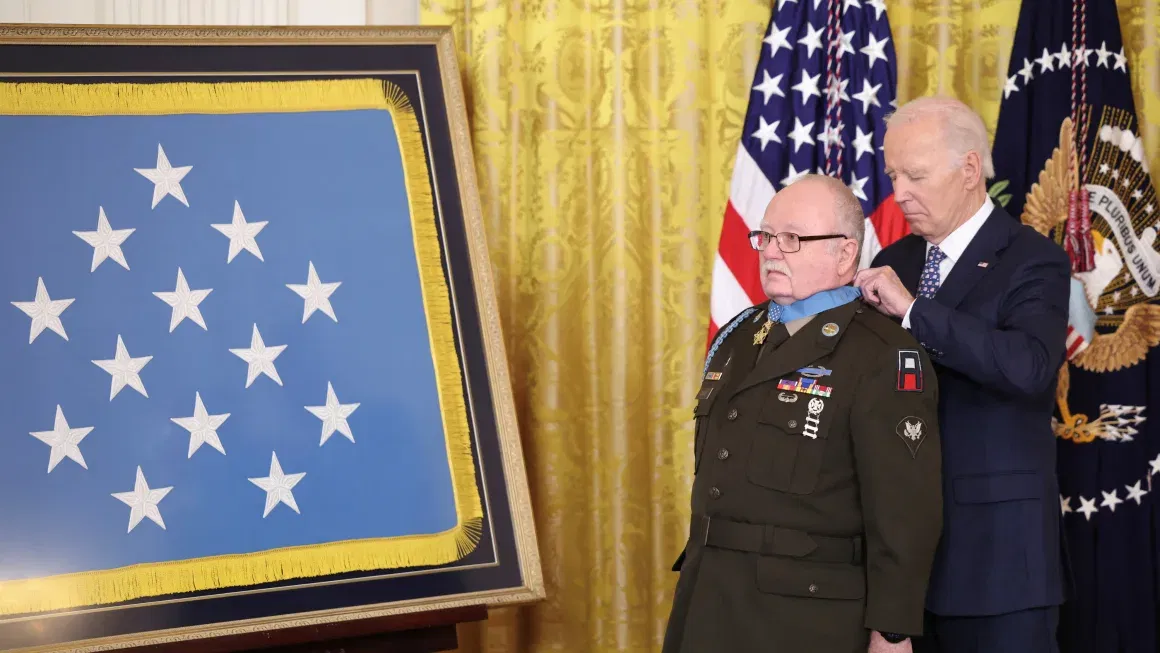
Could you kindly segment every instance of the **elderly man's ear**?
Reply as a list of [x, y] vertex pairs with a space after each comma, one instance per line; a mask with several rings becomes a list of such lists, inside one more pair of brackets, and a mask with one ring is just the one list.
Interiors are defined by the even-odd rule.
[[963, 186], [968, 190], [974, 190], [981, 184], [986, 184], [982, 170], [982, 162], [978, 153], [972, 150], [967, 152], [964, 158], [960, 171], [963, 177]]
[[859, 243], [851, 239], [846, 239], [842, 243], [839, 255], [839, 274], [844, 276], [848, 274], [852, 275], [857, 271]]

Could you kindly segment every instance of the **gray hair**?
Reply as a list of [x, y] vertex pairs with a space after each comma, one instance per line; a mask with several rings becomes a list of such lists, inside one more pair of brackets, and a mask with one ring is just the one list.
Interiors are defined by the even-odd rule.
[[[792, 183], [816, 183], [826, 188], [830, 193], [833, 202], [832, 206], [838, 230], [849, 238], [855, 241], [859, 248], [855, 253], [855, 260], [859, 256], [864, 239], [865, 225], [865, 216], [861, 204], [849, 187], [837, 178], [823, 174], [812, 173], [803, 175]], [[830, 252], [835, 253], [839, 248], [841, 241], [833, 239], [830, 243]]]
[[957, 167], [961, 166], [963, 158], [971, 151], [977, 152], [981, 160], [984, 179], [994, 178], [995, 172], [989, 137], [983, 120], [975, 111], [959, 100], [944, 96], [928, 96], [912, 100], [886, 116], [885, 120], [888, 130], [891, 126], [910, 123], [923, 118], [933, 118], [943, 131], [943, 144], [951, 151], [953, 158], [952, 165]]

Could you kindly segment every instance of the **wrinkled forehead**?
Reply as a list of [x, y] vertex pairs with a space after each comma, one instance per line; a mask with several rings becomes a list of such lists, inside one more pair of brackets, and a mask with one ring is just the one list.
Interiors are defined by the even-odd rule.
[[803, 236], [831, 233], [834, 226], [834, 217], [829, 211], [820, 211], [818, 207], [799, 203], [776, 206], [764, 215], [759, 228], [764, 231], [774, 234], [785, 232], [791, 232]]

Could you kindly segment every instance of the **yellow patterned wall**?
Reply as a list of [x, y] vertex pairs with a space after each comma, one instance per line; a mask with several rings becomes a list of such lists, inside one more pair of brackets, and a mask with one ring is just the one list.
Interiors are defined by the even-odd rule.
[[[659, 651], [675, 576], [669, 568], [685, 539], [691, 478], [691, 405], [703, 361], [713, 258], [753, 72], [771, 7], [765, 0], [422, 0], [422, 22], [454, 25], [465, 82], [482, 203], [527, 461], [549, 599], [533, 607], [494, 611], [487, 625], [462, 628], [462, 652]], [[981, 111], [993, 131], [1018, 10], [1018, 0], [886, 0], [900, 65], [899, 101], [936, 92], [958, 95]], [[1151, 169], [1160, 171], [1160, 1], [1124, 0], [1119, 7]]]

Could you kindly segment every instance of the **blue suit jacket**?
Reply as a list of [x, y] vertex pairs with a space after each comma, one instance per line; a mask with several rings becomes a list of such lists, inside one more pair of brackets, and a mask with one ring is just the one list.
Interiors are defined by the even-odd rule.
[[[940, 391], [940, 418], [943, 447], [944, 527], [928, 590], [927, 609], [939, 615], [982, 616], [1063, 603], [1064, 593], [1064, 557], [1061, 550], [1060, 502], [1056, 471], [1056, 443], [1051, 424], [1058, 371], [1064, 361], [1071, 265], [1061, 247], [996, 207], [958, 260], [933, 299], [917, 298], [910, 312], [910, 331], [932, 353]], [[890, 266], [915, 297], [926, 254], [926, 241], [910, 234], [878, 253], [872, 266]]]

